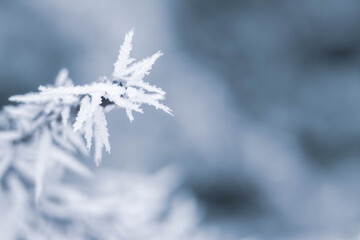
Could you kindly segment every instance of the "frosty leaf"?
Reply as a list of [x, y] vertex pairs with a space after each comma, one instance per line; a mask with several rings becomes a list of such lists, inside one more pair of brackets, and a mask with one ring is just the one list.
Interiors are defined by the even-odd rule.
[[77, 115], [76, 120], [76, 121], [73, 126], [75, 132], [81, 129], [85, 122], [86, 122], [91, 111], [91, 105], [89, 96], [85, 96], [82, 100], [80, 104], [80, 109]]
[[158, 93], [164, 97], [165, 93], [166, 94], [162, 89], [150, 84], [146, 82], [140, 81], [135, 84], [131, 84], [129, 85], [137, 86], [146, 90], [150, 92], [153, 92]]
[[103, 146], [105, 146], [106, 151], [110, 153], [110, 150], [109, 135], [107, 127], [107, 123], [104, 112], [103, 111], [99, 106], [94, 113], [95, 129], [95, 161], [97, 165], [99, 165], [101, 161], [102, 151]]
[[126, 73], [127, 66], [136, 60], [132, 58], [130, 58], [130, 54], [132, 49], [132, 40], [134, 32], [133, 29], [126, 34], [124, 41], [120, 49], [117, 61], [114, 64], [114, 69], [113, 74], [112, 74], [115, 79], [118, 79], [124, 77], [124, 73]]
[[115, 88], [118, 93], [118, 94], [122, 94], [125, 90], [125, 88], [115, 85], [117, 84], [112, 84], [108, 82], [98, 82], [88, 85], [80, 86], [62, 87], [64, 86], [56, 87], [48, 87], [40, 86], [39, 89], [40, 93], [37, 93], [41, 96], [49, 96], [53, 99], [69, 96], [73, 96], [90, 95], [96, 93], [103, 95], [107, 92], [110, 91]]
[[[114, 64], [114, 70], [111, 77], [103, 77], [98, 81], [85, 85], [75, 86], [71, 80], [67, 69], [62, 69], [57, 76], [54, 86], [42, 86], [38, 87], [39, 92], [12, 96], [9, 100], [21, 103], [13, 107], [6, 107], [3, 113], [11, 122], [10, 132], [19, 133], [18, 136], [4, 133], [0, 135], [7, 142], [11, 144], [19, 144], [31, 140], [36, 136], [41, 135], [39, 142], [43, 142], [48, 134], [50, 145], [42, 144], [38, 152], [36, 168], [36, 198], [40, 196], [42, 190], [45, 167], [46, 149], [59, 149], [68, 155], [79, 153], [86, 155], [91, 148], [94, 139], [94, 152], [95, 164], [100, 165], [103, 147], [110, 153], [109, 133], [105, 114], [112, 110], [120, 108], [124, 109], [130, 121], [134, 120], [133, 111], [142, 113], [142, 105], [147, 104], [172, 115], [172, 110], [160, 102], [165, 99], [165, 91], [144, 81], [144, 77], [148, 75], [155, 61], [162, 55], [160, 51], [142, 60], [135, 62], [135, 58], [131, 58], [133, 31], [127, 33], [119, 51], [117, 60]], [[72, 164], [62, 158], [50, 154], [49, 158], [69, 167], [80, 174], [85, 172], [79, 166]], [[69, 125], [73, 127], [73, 131], [69, 131]], [[86, 146], [84, 146], [83, 138], [85, 138]], [[24, 167], [19, 167], [26, 171]]]
[[162, 95], [152, 94], [145, 94], [143, 90], [140, 90], [135, 88], [129, 87], [126, 92], [129, 97], [133, 102], [138, 103], [146, 103], [146, 104], [154, 106], [156, 109], [160, 109], [171, 115], [172, 115], [172, 110], [166, 106], [162, 104], [157, 100], [162, 97], [160, 96]]
[[128, 68], [130, 69], [127, 69], [127, 73], [131, 76], [124, 79], [127, 81], [127, 86], [131, 86], [132, 84], [136, 85], [137, 82], [141, 82], [146, 75], [148, 75], [153, 65], [158, 58], [163, 55], [162, 52], [158, 51], [158, 52], [151, 56], [139, 62], [135, 63]]
[[40, 95], [36, 93], [27, 93], [29, 94], [19, 95], [15, 95], [10, 97], [9, 100], [14, 102], [25, 103], [41, 103], [50, 101], [54, 97], [44, 95]]
[[90, 150], [92, 144], [93, 132], [93, 120], [94, 119], [90, 118], [85, 122], [84, 127], [84, 134], [86, 142], [86, 147], [87, 145], [88, 150]]

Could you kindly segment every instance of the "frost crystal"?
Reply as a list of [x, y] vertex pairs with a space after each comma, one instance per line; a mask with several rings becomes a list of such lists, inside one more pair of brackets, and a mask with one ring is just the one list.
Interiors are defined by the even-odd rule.
[[[10, 166], [15, 165], [24, 175], [28, 176], [35, 184], [35, 196], [38, 201], [43, 189], [47, 172], [53, 170], [56, 164], [60, 164], [78, 174], [85, 176], [91, 176], [90, 171], [73, 156], [80, 153], [85, 154], [94, 146], [94, 159], [97, 166], [101, 163], [103, 148], [110, 153], [109, 133], [105, 113], [117, 108], [124, 108], [129, 119], [133, 121], [133, 111], [142, 113], [141, 104], [147, 104], [172, 115], [171, 109], [161, 103], [165, 96], [165, 92], [159, 88], [144, 81], [144, 77], [149, 74], [153, 64], [162, 55], [160, 51], [149, 57], [137, 62], [131, 57], [133, 30], [126, 35], [119, 52], [118, 58], [114, 65], [114, 70], [111, 77], [104, 77], [100, 80], [87, 85], [75, 86], [69, 77], [66, 69], [61, 70], [56, 78], [54, 86], [39, 86], [39, 92], [20, 95], [10, 97], [10, 101], [19, 102], [18, 106], [7, 106], [0, 114], [6, 124], [2, 128], [0, 135], [1, 142], [0, 181]], [[82, 137], [86, 138], [86, 146], [84, 145]], [[20, 157], [19, 151], [25, 154]]]

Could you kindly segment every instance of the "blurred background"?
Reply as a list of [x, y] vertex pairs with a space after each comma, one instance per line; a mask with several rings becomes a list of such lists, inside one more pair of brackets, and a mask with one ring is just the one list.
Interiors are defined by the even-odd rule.
[[[113, 153], [107, 155], [99, 168], [92, 167], [96, 173], [109, 168], [119, 172], [114, 178], [127, 171], [152, 174], [170, 166], [181, 180], [179, 185], [171, 189], [172, 194], [181, 194], [194, 203], [199, 221], [191, 231], [210, 228], [213, 239], [360, 239], [360, 33], [360, 0], [179, 0], [169, 1], [99, 0], [61, 1], [27, 0], [0, 0], [0, 101], [2, 105], [9, 104], [8, 97], [14, 94], [36, 91], [39, 84], [51, 84], [61, 68], [67, 67], [74, 82], [78, 84], [89, 83], [105, 75], [110, 75], [125, 33], [134, 27], [133, 56], [138, 59], [148, 56], [159, 50], [165, 52], [146, 79], [167, 91], [166, 104], [174, 110], [175, 118], [145, 106], [145, 115], [137, 114], [133, 123], [129, 123], [124, 111], [115, 111], [109, 115], [110, 140]], [[188, 221], [179, 216], [178, 222]]]

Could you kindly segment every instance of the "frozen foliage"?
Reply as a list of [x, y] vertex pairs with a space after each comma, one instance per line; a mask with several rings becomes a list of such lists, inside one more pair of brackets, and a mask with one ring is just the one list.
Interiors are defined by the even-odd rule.
[[[104, 77], [98, 82], [83, 86], [75, 86], [69, 77], [66, 68], [60, 71], [53, 86], [40, 87], [38, 93], [14, 96], [9, 99], [18, 102], [18, 106], [6, 106], [0, 114], [0, 200], [0, 227], [1, 239], [12, 240], [22, 239], [27, 240], [67, 239], [78, 240], [113, 240], [124, 239], [141, 240], [145, 239], [184, 240], [215, 240], [223, 237], [215, 231], [204, 229], [200, 226], [201, 215], [194, 199], [188, 195], [174, 194], [174, 189], [179, 188], [180, 182], [175, 169], [167, 168], [153, 175], [140, 174], [124, 171], [101, 170], [93, 180], [80, 181], [77, 176], [89, 178], [94, 174], [78, 159], [89, 154], [89, 150], [93, 145], [96, 165], [101, 162], [102, 148], [110, 152], [109, 134], [105, 113], [117, 108], [124, 108], [129, 119], [133, 120], [132, 111], [141, 112], [141, 104], [147, 104], [171, 114], [171, 110], [159, 102], [164, 98], [165, 92], [159, 88], [143, 81], [157, 58], [161, 56], [159, 52], [150, 57], [138, 62], [130, 58], [132, 31], [126, 35], [111, 77]], [[70, 184], [69, 179], [74, 179]]]
[[[120, 239], [141, 240], [211, 240], [222, 239], [223, 235], [214, 229], [208, 229], [201, 227], [201, 213], [196, 203], [192, 197], [184, 193], [174, 194], [174, 189], [178, 188], [181, 183], [177, 168], [167, 167], [153, 174], [136, 173], [131, 171], [117, 171], [101, 169], [95, 179], [81, 184], [81, 189], [87, 189], [82, 186], [91, 186], [87, 192], [79, 189], [80, 184], [66, 184], [59, 182], [60, 173], [54, 174], [49, 180], [52, 187], [42, 195], [41, 202], [37, 208], [33, 207], [31, 198], [21, 181], [13, 176], [9, 180], [9, 192], [0, 198], [0, 206], [1, 218], [8, 221], [0, 221], [1, 239], [10, 240], [14, 239], [45, 240], [49, 239], [60, 240], [116, 240]], [[226, 235], [227, 240], [238, 239]]]
[[8, 220], [0, 223], [0, 231], [5, 239], [74, 239], [141, 239], [146, 236], [146, 239], [154, 239], [148, 237], [157, 232], [150, 229], [154, 227], [158, 228], [163, 225], [172, 226], [171, 220], [164, 223], [156, 223], [164, 205], [168, 199], [170, 191], [175, 185], [177, 181], [170, 181], [170, 171], [165, 171], [152, 177], [126, 172], [113, 172], [107, 171], [98, 176], [96, 181], [92, 185], [92, 193], [81, 191], [72, 185], [65, 184], [58, 181], [61, 174], [55, 174], [49, 179], [52, 187], [43, 194], [41, 203], [37, 208], [33, 208], [31, 198], [21, 181], [13, 176], [9, 178], [9, 192], [1, 197], [0, 204], [2, 216]]
[[120, 50], [112, 77], [84, 86], [74, 86], [68, 75], [68, 70], [61, 70], [53, 87], [39, 87], [40, 92], [10, 97], [20, 104], [13, 106], [6, 106], [0, 114], [0, 184], [0, 227], [1, 239], [61, 239], [132, 239], [136, 240], [149, 239], [212, 239], [206, 231], [199, 230], [200, 216], [195, 201], [187, 195], [174, 195], [173, 190], [180, 186], [175, 169], [169, 168], [151, 176], [129, 172], [107, 171], [102, 170], [94, 180], [78, 180], [69, 182], [65, 181], [65, 173], [71, 180], [80, 176], [88, 178], [92, 176], [91, 171], [78, 159], [89, 154], [89, 150], [93, 144], [96, 164], [100, 164], [102, 148], [110, 152], [109, 134], [105, 114], [115, 108], [124, 108], [129, 118], [133, 120], [132, 111], [142, 112], [141, 105], [145, 103], [171, 114], [171, 110], [159, 102], [166, 95], [162, 90], [143, 81], [155, 61], [161, 54], [157, 53], [137, 63], [129, 57], [133, 32], [126, 34], [125, 41]]
[[[35, 194], [37, 201], [43, 191], [47, 175], [53, 174], [54, 169], [65, 168], [70, 170], [81, 176], [90, 177], [91, 173], [76, 157], [88, 154], [88, 150], [94, 145], [94, 159], [97, 166], [101, 162], [103, 148], [110, 153], [109, 133], [105, 113], [117, 108], [124, 108], [129, 119], [133, 121], [133, 111], [142, 113], [141, 104], [147, 104], [171, 114], [171, 110], [160, 102], [165, 97], [165, 91], [144, 81], [144, 77], [148, 75], [152, 66], [161, 53], [157, 52], [152, 56], [137, 62], [130, 56], [133, 31], [126, 34], [124, 42], [119, 51], [118, 59], [114, 65], [114, 71], [111, 77], [103, 77], [98, 81], [88, 85], [75, 86], [69, 77], [66, 69], [61, 70], [56, 78], [54, 86], [39, 86], [39, 92], [13, 96], [9, 99], [20, 104], [13, 106], [8, 106], [0, 113], [2, 130], [0, 134], [1, 143], [0, 148], [1, 159], [0, 164], [0, 181], [5, 182], [12, 169], [22, 176], [26, 176], [28, 183], [35, 183]], [[82, 135], [87, 143], [84, 145]]]
[[114, 65], [114, 70], [111, 78], [104, 77], [98, 82], [83, 86], [74, 86], [72, 82], [68, 77], [68, 73], [65, 69], [60, 72], [57, 78], [55, 87], [49, 87], [39, 86], [39, 93], [31, 93], [24, 95], [11, 96], [10, 100], [21, 103], [28, 104], [42, 105], [47, 104], [52, 112], [51, 107], [59, 107], [60, 111], [56, 114], [61, 118], [64, 125], [66, 125], [72, 108], [80, 106], [75, 122], [73, 126], [75, 132], [80, 131], [84, 134], [87, 146], [90, 150], [93, 137], [96, 141], [95, 148], [95, 161], [97, 165], [101, 162], [101, 156], [102, 148], [105, 147], [106, 151], [110, 152], [109, 135], [107, 128], [107, 123], [105, 117], [105, 113], [115, 108], [124, 108], [130, 121], [134, 120], [132, 112], [134, 111], [142, 113], [141, 104], [147, 104], [171, 114], [171, 109], [159, 102], [164, 99], [165, 92], [159, 88], [144, 81], [144, 77], [148, 74], [156, 60], [163, 54], [159, 51], [153, 55], [138, 62], [131, 58], [130, 54], [132, 47], [131, 43], [133, 35], [133, 30], [125, 35], [125, 40], [119, 51], [118, 59]]

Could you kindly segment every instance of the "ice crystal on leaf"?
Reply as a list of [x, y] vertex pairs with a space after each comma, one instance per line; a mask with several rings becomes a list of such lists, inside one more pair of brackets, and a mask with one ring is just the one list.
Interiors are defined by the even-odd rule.
[[[118, 58], [114, 65], [114, 70], [111, 77], [103, 77], [98, 81], [85, 85], [75, 86], [73, 82], [69, 77], [66, 68], [60, 71], [53, 86], [39, 86], [39, 92], [12, 96], [9, 101], [20, 103], [18, 105], [5, 107], [0, 116], [5, 119], [5, 125], [0, 133], [1, 147], [4, 151], [0, 150], [3, 155], [0, 164], [0, 179], [12, 163], [32, 179], [35, 184], [35, 191], [36, 199], [40, 199], [47, 173], [55, 164], [59, 164], [83, 176], [91, 176], [90, 171], [73, 156], [80, 153], [85, 154], [94, 146], [94, 159], [97, 166], [101, 163], [103, 148], [110, 153], [109, 132], [107, 126], [106, 113], [117, 108], [124, 108], [130, 121], [134, 121], [133, 112], [143, 112], [141, 106], [145, 103], [172, 115], [171, 109], [161, 103], [165, 96], [165, 92], [159, 88], [144, 81], [144, 77], [149, 74], [153, 64], [163, 53], [158, 52], [149, 57], [137, 62], [131, 57], [133, 30], [126, 35], [119, 52]], [[26, 161], [13, 161], [20, 156], [12, 156], [17, 148], [26, 148], [27, 155], [21, 157], [33, 159], [34, 169], [29, 171], [30, 167]], [[85, 138], [86, 145], [84, 145], [82, 137]]]

